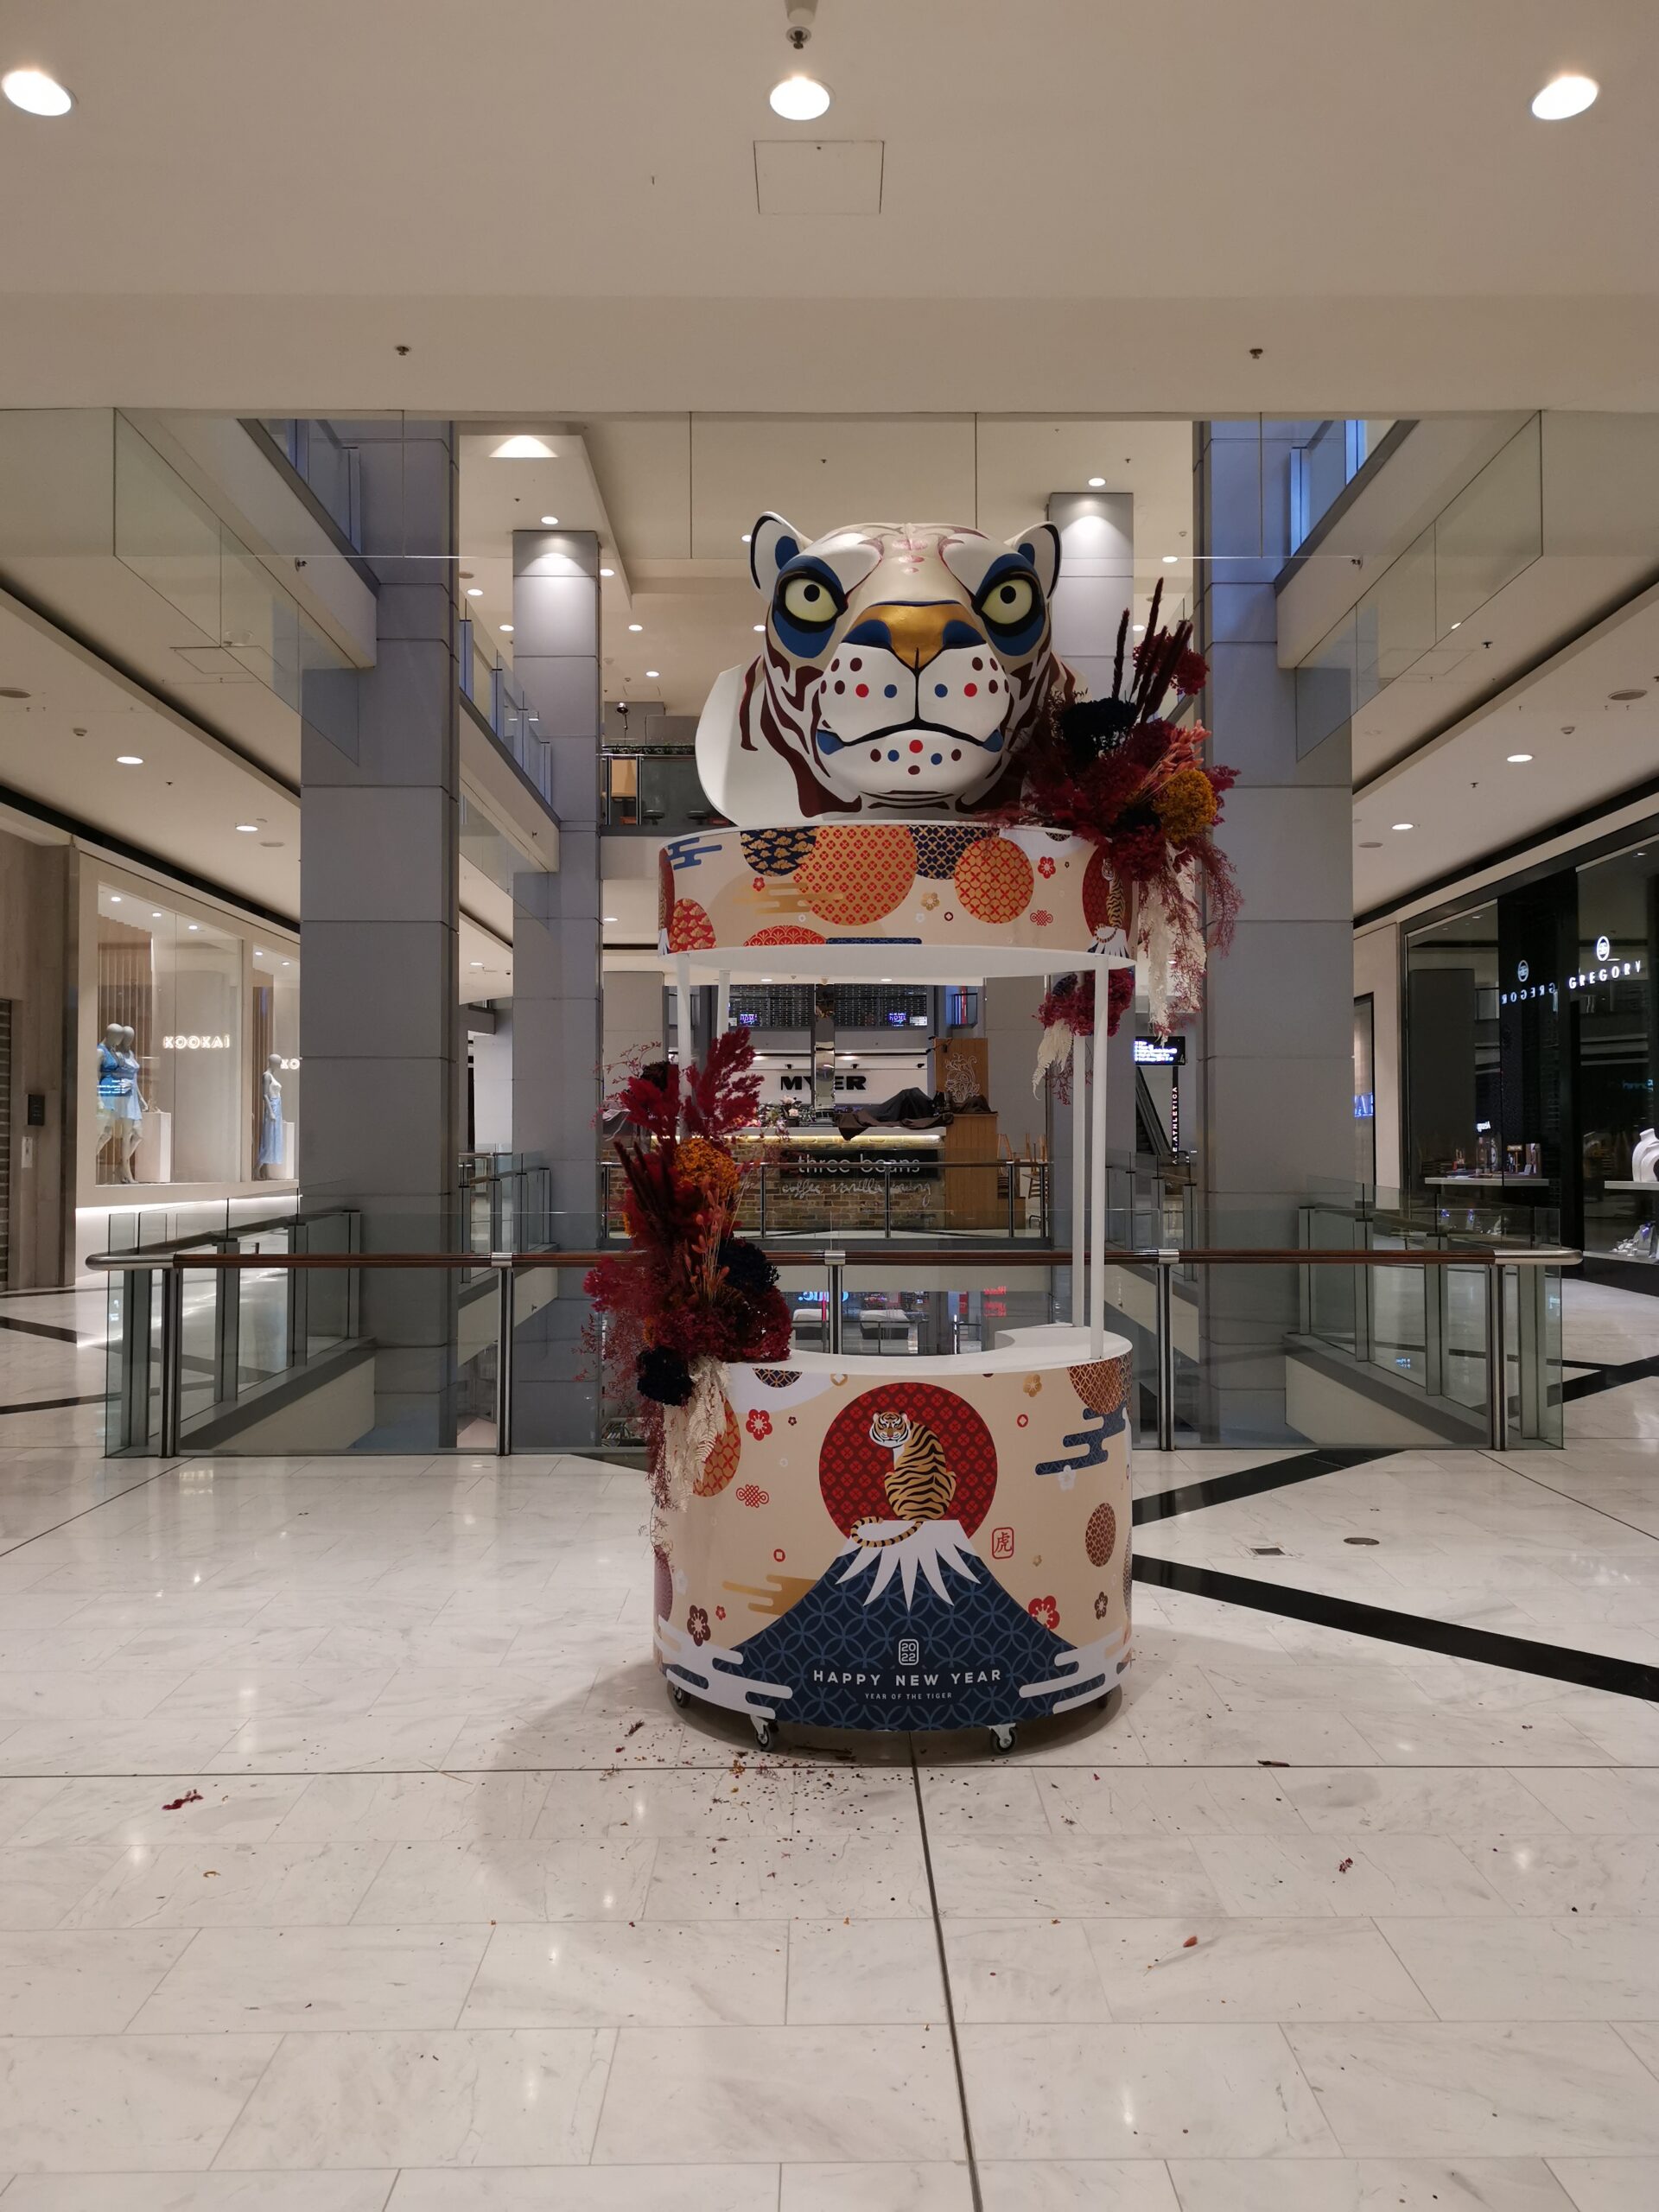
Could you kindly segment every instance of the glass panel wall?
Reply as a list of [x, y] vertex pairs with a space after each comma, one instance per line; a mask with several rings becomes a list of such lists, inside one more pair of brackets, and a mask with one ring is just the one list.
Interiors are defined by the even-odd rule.
[[1578, 964], [1568, 982], [1577, 1015], [1585, 1250], [1650, 1265], [1659, 1230], [1659, 1136], [1656, 1136], [1656, 1022], [1654, 970], [1659, 933], [1659, 849], [1643, 846], [1584, 866], [1578, 872]]

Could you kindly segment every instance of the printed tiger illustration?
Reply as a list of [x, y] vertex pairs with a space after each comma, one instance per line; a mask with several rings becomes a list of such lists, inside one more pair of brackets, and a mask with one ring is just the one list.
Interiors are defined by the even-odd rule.
[[868, 1548], [881, 1548], [903, 1541], [925, 1522], [945, 1518], [956, 1497], [957, 1480], [947, 1463], [942, 1444], [934, 1431], [902, 1412], [879, 1410], [872, 1416], [870, 1440], [894, 1454], [893, 1465], [882, 1486], [893, 1516], [911, 1524], [894, 1535], [880, 1539], [861, 1539]]

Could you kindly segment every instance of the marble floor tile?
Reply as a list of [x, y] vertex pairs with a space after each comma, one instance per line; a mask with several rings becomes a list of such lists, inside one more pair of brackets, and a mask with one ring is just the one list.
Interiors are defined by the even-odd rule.
[[865, 1919], [917, 1920], [930, 1913], [926, 1878], [918, 1833], [862, 1834], [855, 1831], [823, 1836], [733, 1836], [726, 1840], [666, 1840], [631, 1848], [656, 1853], [644, 1915], [652, 1920], [747, 1919], [786, 1920], [827, 1917], [836, 1913]]
[[1508, 1835], [1479, 1859], [1480, 1871], [1516, 1913], [1644, 1916], [1659, 1915], [1659, 1836], [1642, 1834], [1569, 1835], [1538, 1834], [1531, 1837]]
[[1659, 2158], [1557, 2158], [1549, 2162], [1553, 2174], [1571, 2201], [1575, 2212], [1649, 2212], [1659, 2201]]
[[1333, 1832], [1315, 1836], [1198, 1838], [1192, 1846], [1226, 1912], [1247, 1915], [1329, 1914], [1347, 1916], [1379, 1913], [1440, 1915], [1488, 1913], [1506, 1916], [1509, 1908], [1474, 1859], [1443, 1835]]
[[1659, 1836], [1659, 1770], [1545, 1770], [1521, 1777], [1527, 1791], [1548, 1810], [1561, 1827], [1580, 1834], [1629, 1833]]
[[1230, 1769], [1208, 1773], [1183, 1769], [1104, 1770], [1097, 1775], [1083, 1767], [1040, 1777], [1038, 1797], [1052, 1834], [1099, 1837], [1304, 1833], [1305, 1824], [1287, 1784], [1292, 1777], [1261, 1770]]
[[1319, 2159], [1269, 2164], [1263, 2162], [1172, 2159], [1169, 2169], [1182, 2212], [1571, 2212], [1570, 2200], [1543, 2160], [1528, 2158], [1433, 2159]]
[[954, 2012], [957, 2023], [1106, 2022], [1113, 2016], [1080, 1921], [1054, 1919], [1000, 1922], [977, 1919], [945, 1921], [944, 1928]]
[[1315, 1916], [1118, 1921], [1086, 1923], [1084, 1931], [1113, 2019], [1121, 2021], [1229, 2022], [1429, 2019], [1434, 2013], [1409, 1972], [1370, 1919]]
[[122, 1849], [156, 1849], [169, 1842], [207, 1837], [245, 1842], [268, 1842], [308, 1786], [307, 1777], [213, 1777], [172, 1776], [165, 1777], [90, 1777], [60, 1783], [19, 1827], [12, 1840], [17, 1846], [102, 1844]]
[[122, 2174], [20, 2175], [9, 2193], [11, 2212], [383, 2212], [395, 2176], [390, 2172], [340, 2175]]
[[283, 1840], [296, 1841], [425, 1841], [492, 1839], [524, 1840], [531, 1837], [548, 1793], [550, 1777], [534, 1772], [461, 1775], [445, 1772], [326, 1775], [302, 1780], [276, 1829]]
[[764, 2164], [740, 2165], [670, 2164], [651, 2167], [561, 2167], [553, 2176], [547, 2167], [424, 2170], [406, 2167], [397, 2177], [385, 2212], [777, 2212], [779, 2183], [777, 2167]]
[[960, 2039], [971, 2126], [978, 2154], [986, 2160], [1160, 2158], [1180, 2155], [1281, 2158], [1334, 2152], [1338, 2146], [1278, 2026], [1069, 2025], [964, 2026]]
[[63, 1917], [60, 1925], [77, 1928], [225, 1927], [342, 1924], [352, 1917], [387, 1853], [381, 1844], [247, 1843], [210, 1838], [129, 1849]]
[[[1162, 2161], [1033, 2161], [1019, 2163], [982, 2162], [980, 2170], [984, 2212], [1182, 2212], [1167, 2168]], [[1270, 2168], [1275, 2174], [1285, 2170], [1278, 2161]]]
[[624, 2029], [619, 2035], [610, 2086], [593, 2155], [596, 2164], [730, 2158], [793, 2162], [947, 2162], [961, 2154], [960, 2109], [948, 2031], [942, 2026], [788, 2026], [681, 2030]]
[[591, 2152], [616, 2040], [611, 2031], [554, 2030], [427, 2033], [330, 2032], [284, 2036], [218, 2153], [221, 2169], [585, 2164]]
[[0, 2019], [6, 2033], [19, 2035], [115, 2035], [129, 2026], [145, 2000], [194, 1939], [189, 1930], [142, 1932], [49, 1930], [0, 1934]]
[[945, 2004], [937, 1933], [932, 1921], [860, 1920], [847, 1916], [826, 1920], [795, 1920], [788, 1927], [787, 2017], [792, 2024], [830, 2024], [936, 2023], [945, 2019]]
[[189, 2032], [346, 2029], [448, 2028], [454, 2025], [491, 1936], [488, 1927], [281, 1927], [202, 1929], [131, 2024], [135, 2032]]
[[1182, 1838], [1125, 1838], [1103, 1849], [1093, 1838], [1064, 1838], [947, 1837], [932, 1845], [933, 1872], [940, 1909], [946, 1918], [1039, 1918], [1217, 1910], [1220, 1898], [1192, 1840]]
[[379, 1853], [379, 1870], [356, 1906], [355, 1918], [365, 1924], [501, 1923], [642, 1916], [657, 1845], [649, 1840], [613, 1845], [471, 1838], [466, 1840], [398, 1843]]
[[920, 2164], [794, 2164], [782, 2167], [779, 2212], [973, 2212], [974, 2196], [965, 2162]]
[[206, 2037], [59, 2034], [0, 2038], [0, 2139], [8, 2164], [21, 2170], [53, 2169], [79, 2173], [203, 2169], [209, 2164], [278, 2046], [273, 2036]]
[[1551, 2157], [1558, 2155], [1646, 2155], [1659, 2150], [1659, 2102], [1655, 2080], [1628, 2043], [1605, 2024], [1456, 2024], [1325, 2026], [1292, 2024], [1284, 2032], [1342, 2150], [1354, 2157]]
[[108, 1872], [116, 1860], [117, 1846], [96, 1844], [69, 1847], [43, 1845], [0, 1850], [0, 1925], [16, 1930], [54, 1929]]
[[460, 2018], [466, 2028], [673, 2026], [697, 2027], [784, 2021], [791, 1974], [789, 1930], [779, 1923], [703, 1922], [682, 1925], [619, 1920], [495, 1926]]
[[1377, 1926], [1437, 2013], [1443, 2020], [1659, 2020], [1659, 1918], [1623, 1919], [1588, 1913], [1557, 1919], [1520, 1914], [1509, 1920], [1379, 1920]]
[[[1361, 1834], [1390, 1831], [1462, 1839], [1484, 1846], [1510, 1833], [1535, 1834], [1541, 1827], [1532, 1810], [1542, 1795], [1534, 1780], [1500, 1770], [1430, 1768], [1419, 1770], [1370, 1767], [1363, 1769], [1300, 1770], [1274, 1777], [1279, 1788], [1306, 1827], [1319, 1833]], [[1587, 1783], [1594, 1776], [1587, 1770], [1579, 1777]]]

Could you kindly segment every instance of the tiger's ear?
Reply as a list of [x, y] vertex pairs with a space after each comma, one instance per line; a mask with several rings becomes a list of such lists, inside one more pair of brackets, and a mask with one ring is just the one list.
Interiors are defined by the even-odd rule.
[[801, 533], [779, 515], [768, 512], [759, 517], [751, 531], [749, 561], [752, 577], [758, 589], [769, 597], [781, 568], [799, 553], [803, 541]]
[[1029, 528], [1007, 541], [1008, 546], [1031, 562], [1037, 573], [1046, 599], [1051, 595], [1060, 569], [1060, 541], [1058, 531], [1052, 524], [1043, 522]]

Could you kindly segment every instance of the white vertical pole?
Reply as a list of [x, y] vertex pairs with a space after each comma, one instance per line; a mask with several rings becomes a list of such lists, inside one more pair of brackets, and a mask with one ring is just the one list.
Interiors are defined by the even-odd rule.
[[1105, 1155], [1108, 1011], [1107, 969], [1103, 967], [1096, 978], [1090, 1143], [1093, 1178], [1091, 1192], [1090, 1310], [1090, 1357], [1097, 1361], [1103, 1357], [1107, 1180]]
[[717, 977], [717, 1001], [715, 1027], [716, 1034], [723, 1034], [730, 1026], [730, 971], [720, 971]]
[[1074, 1034], [1071, 1047], [1071, 1323], [1074, 1327], [1083, 1327], [1086, 1319], [1085, 1291], [1086, 1094], [1086, 1058], [1083, 1039]]
[[683, 1069], [689, 1068], [693, 1061], [691, 1014], [690, 965], [689, 956], [683, 954], [677, 957], [676, 963], [676, 1000], [678, 1063]]

